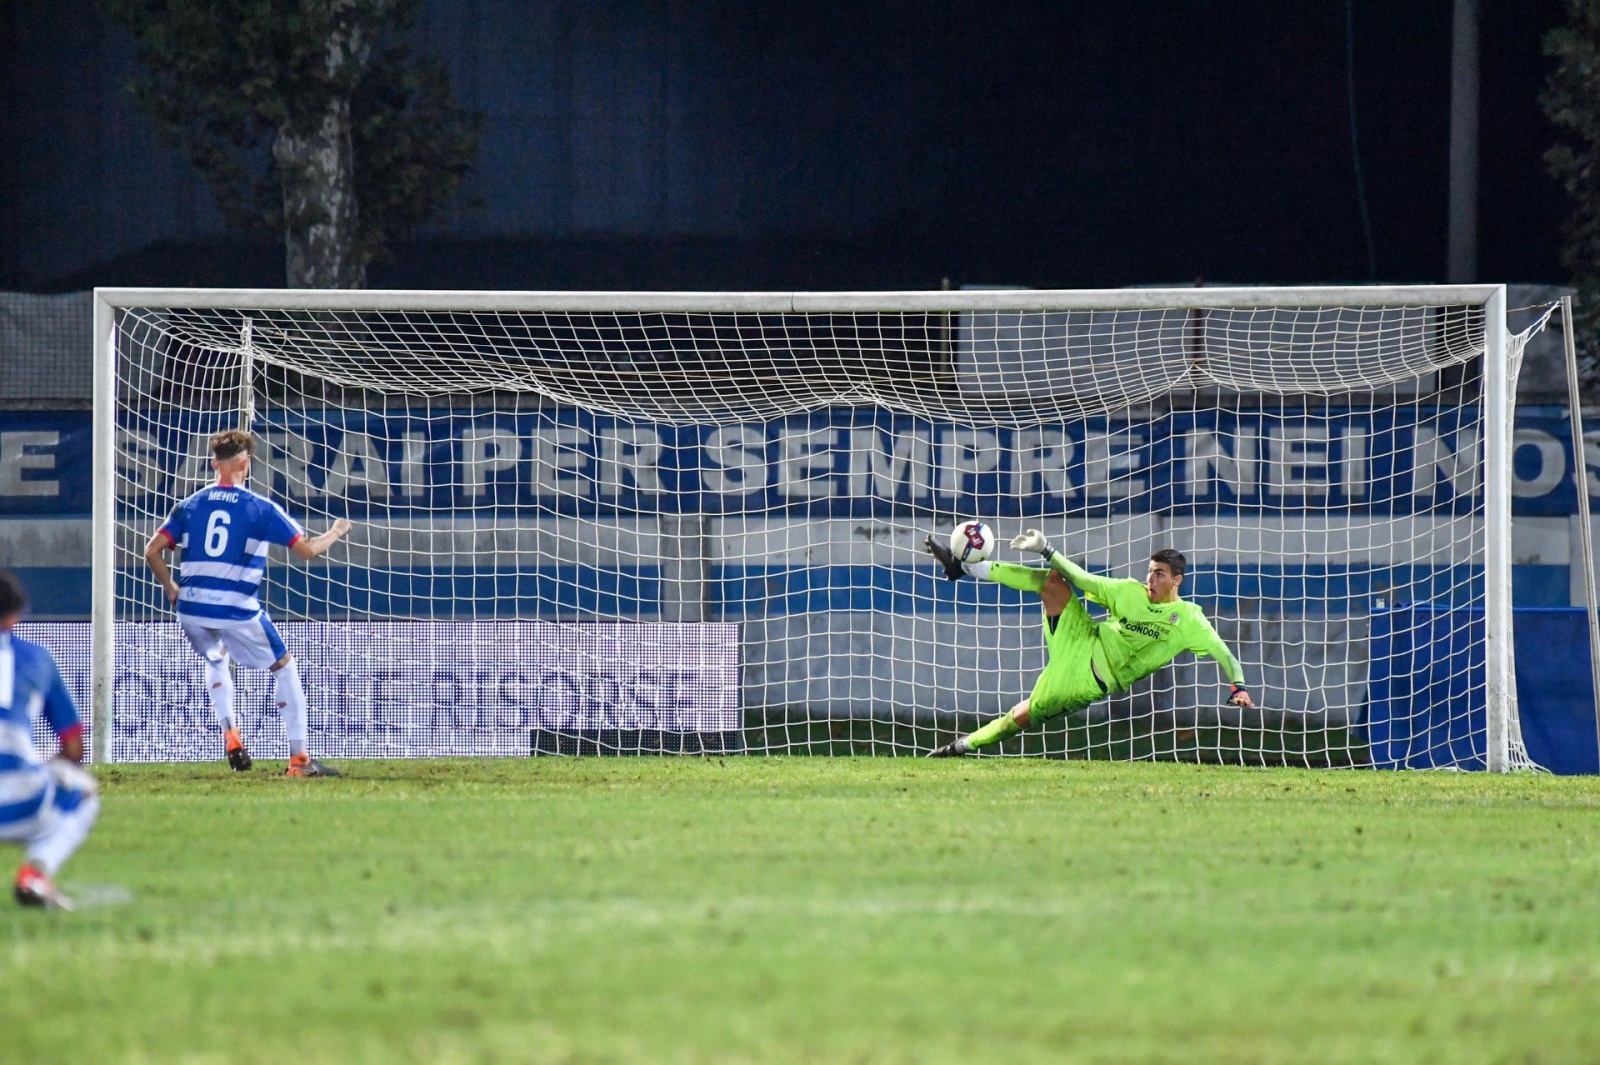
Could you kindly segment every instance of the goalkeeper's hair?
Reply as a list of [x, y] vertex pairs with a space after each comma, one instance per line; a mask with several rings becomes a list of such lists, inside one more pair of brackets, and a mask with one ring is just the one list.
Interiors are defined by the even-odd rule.
[[209, 438], [209, 445], [213, 458], [219, 461], [231, 459], [242, 453], [253, 456], [255, 448], [254, 438], [251, 434], [242, 430], [232, 429], [218, 432]]
[[1168, 548], [1156, 551], [1150, 556], [1150, 560], [1165, 565], [1175, 578], [1181, 578], [1186, 572], [1186, 562], [1184, 557], [1178, 550]]
[[0, 570], [0, 619], [20, 614], [27, 608], [29, 600], [26, 591], [19, 578], [10, 570]]

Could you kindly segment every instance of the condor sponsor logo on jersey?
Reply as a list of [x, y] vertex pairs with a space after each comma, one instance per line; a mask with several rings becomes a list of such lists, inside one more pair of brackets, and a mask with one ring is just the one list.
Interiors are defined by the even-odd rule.
[[1167, 634], [1153, 624], [1138, 622], [1123, 622], [1121, 627], [1125, 631], [1134, 632], [1152, 639], [1163, 639]]

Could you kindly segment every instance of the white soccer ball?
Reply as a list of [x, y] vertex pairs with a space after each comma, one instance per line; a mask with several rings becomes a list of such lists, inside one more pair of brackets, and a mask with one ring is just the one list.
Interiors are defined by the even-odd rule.
[[977, 563], [987, 560], [992, 554], [996, 545], [996, 538], [992, 528], [982, 521], [972, 520], [957, 525], [950, 536], [950, 548], [956, 560], [965, 563]]

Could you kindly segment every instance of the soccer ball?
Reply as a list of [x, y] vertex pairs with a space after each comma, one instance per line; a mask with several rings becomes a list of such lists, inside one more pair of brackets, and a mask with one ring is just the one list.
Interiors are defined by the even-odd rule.
[[950, 536], [950, 547], [956, 561], [966, 563], [978, 563], [986, 560], [992, 555], [996, 541], [995, 535], [990, 526], [980, 521], [972, 520], [957, 525]]

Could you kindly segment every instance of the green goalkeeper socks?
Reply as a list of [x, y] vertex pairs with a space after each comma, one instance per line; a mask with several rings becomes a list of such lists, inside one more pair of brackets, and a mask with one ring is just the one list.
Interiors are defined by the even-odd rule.
[[[970, 749], [977, 749], [1002, 740], [1022, 730], [1014, 720], [1010, 710], [995, 720], [984, 725], [967, 736], [966, 741]], [[1011, 567], [1019, 569], [1024, 567]]]
[[[981, 574], [990, 580], [1022, 591], [1039, 592], [1046, 585], [1050, 570], [1008, 563], [990, 562], [987, 566], [987, 573]], [[969, 749], [977, 749], [1000, 741], [1019, 732], [1020, 728], [1009, 711], [969, 734], [965, 739]]]
[[1021, 591], [1038, 592], [1046, 585], [1051, 570], [1009, 563], [991, 562], [987, 576], [990, 580]]

